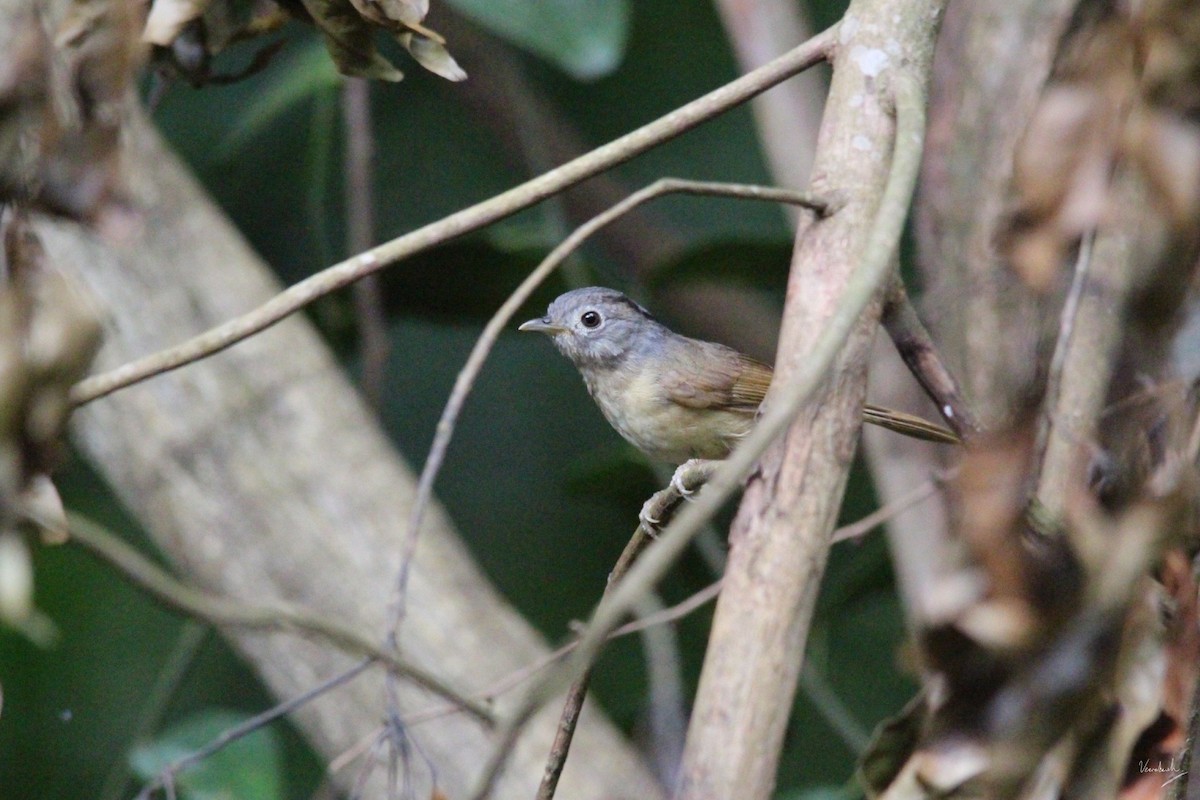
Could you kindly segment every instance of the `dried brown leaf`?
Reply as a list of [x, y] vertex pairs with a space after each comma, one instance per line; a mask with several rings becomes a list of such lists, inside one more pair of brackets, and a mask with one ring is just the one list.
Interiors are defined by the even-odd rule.
[[374, 29], [358, 12], [349, 0], [303, 0], [304, 6], [323, 35], [327, 49], [339, 70], [344, 75], [378, 79], [388, 81], [400, 81], [404, 74], [384, 58], [378, 51], [374, 42]]
[[364, 18], [382, 27], [393, 30], [420, 25], [428, 10], [428, 4], [414, 2], [410, 0], [350, 0]]
[[1001, 236], [1003, 249], [1017, 272], [1033, 287], [1042, 291], [1052, 286], [1081, 235], [1104, 224], [1116, 211], [1110, 189], [1111, 177], [1118, 165], [1129, 164], [1149, 187], [1148, 200], [1180, 236], [1192, 241], [1200, 235], [1200, 127], [1193, 122], [1200, 111], [1200, 5], [1186, 0], [1150, 0], [1146, 2], [1080, 7], [1097, 18], [1078, 24], [1060, 56], [1053, 82], [1047, 87], [1015, 156], [1013, 187], [1018, 198], [1010, 229]]
[[142, 36], [144, 41], [159, 46], [168, 46], [179, 34], [188, 23], [200, 17], [215, 0], [154, 0], [149, 13]]
[[36, 474], [28, 481], [19, 499], [19, 513], [21, 517], [33, 523], [38, 530], [43, 544], [54, 545], [65, 543], [68, 539], [68, 523], [65, 510], [60, 496], [52, 480], [46, 474]]
[[84, 375], [99, 345], [100, 325], [95, 305], [73, 281], [43, 264], [41, 251], [23, 215], [9, 215], [4, 236], [6, 262], [12, 265], [9, 284], [0, 289], [0, 513], [9, 514], [20, 505], [20, 498], [37, 474], [47, 472], [58, 463], [63, 429], [72, 407], [69, 400], [70, 387]]
[[416, 61], [428, 70], [448, 80], [456, 82], [466, 80], [467, 74], [458, 64], [443, 44], [433, 39], [417, 34], [409, 32], [400, 35], [399, 40]]
[[1124, 133], [1123, 150], [1140, 170], [1149, 185], [1149, 196], [1177, 231], [1193, 231], [1200, 223], [1200, 125], [1178, 116], [1143, 108], [1133, 115]]

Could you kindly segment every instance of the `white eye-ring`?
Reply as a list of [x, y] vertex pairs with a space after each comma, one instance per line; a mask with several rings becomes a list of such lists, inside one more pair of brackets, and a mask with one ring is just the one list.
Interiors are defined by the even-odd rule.
[[596, 310], [588, 310], [583, 313], [580, 318], [581, 323], [587, 328], [593, 329], [599, 326], [602, 320], [601, 316]]

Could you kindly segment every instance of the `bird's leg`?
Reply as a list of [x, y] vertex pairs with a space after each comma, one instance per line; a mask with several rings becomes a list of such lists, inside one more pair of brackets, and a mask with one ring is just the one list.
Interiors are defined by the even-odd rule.
[[655, 493], [643, 506], [639, 514], [640, 524], [649, 535], [655, 536], [665, 517], [670, 514], [682, 499], [687, 499], [706, 483], [720, 462], [716, 460], [691, 459], [677, 468], [669, 484], [666, 488]]

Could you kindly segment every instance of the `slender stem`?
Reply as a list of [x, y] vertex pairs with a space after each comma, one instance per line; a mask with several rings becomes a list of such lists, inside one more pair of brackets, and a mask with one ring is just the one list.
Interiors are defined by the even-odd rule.
[[961, 440], [967, 441], [980, 430], [977, 419], [965, 400], [961, 388], [946, 366], [911, 301], [900, 278], [896, 276], [890, 286], [881, 317], [881, 322], [890, 337], [900, 356], [926, 393], [935, 404], [939, 412]]
[[[593, 665], [589, 665], [576, 679], [569, 689], [541, 782], [535, 797], [539, 800], [552, 800], [568, 755], [576, 727], [589, 686]], [[638, 525], [609, 576], [604, 595], [620, 582], [638, 557], [652, 540], [640, 524]]]
[[[343, 173], [346, 221], [346, 250], [352, 254], [368, 250], [375, 241], [375, 195], [372, 174], [375, 146], [370, 97], [370, 82], [361, 78], [348, 78], [342, 86], [342, 116], [345, 141]], [[361, 362], [361, 388], [372, 408], [379, 409], [382, 393], [382, 385], [387, 358], [390, 350], [379, 277], [377, 273], [365, 277], [354, 285], [353, 293]]]
[[841, 302], [792, 382], [781, 388], [753, 431], [747, 435], [715, 472], [707, 488], [661, 532], [655, 547], [649, 549], [598, 607], [578, 647], [568, 662], [536, 683], [501, 728], [499, 744], [471, 796], [476, 800], [488, 797], [516, 738], [533, 714], [593, 662], [611, 630], [629, 613], [639, 598], [652, 589], [688, 545], [694, 535], [746, 478], [763, 452], [785, 430], [819, 385], [855, 324], [890, 273], [918, 173], [924, 137], [925, 118], [923, 85], [902, 72], [894, 76], [897, 122], [893, 158], [880, 204], [857, 268], [846, 287]]
[[332, 266], [292, 286], [255, 309], [204, 332], [183, 343], [81, 381], [71, 390], [72, 403], [81, 405], [151, 377], [190, 364], [229, 347], [273, 325], [313, 301], [411, 255], [490, 224], [511, 215], [655, 147], [752, 98], [826, 58], [835, 40], [836, 26], [825, 31], [769, 63], [681, 107], [636, 130], [514, 188]]
[[[171, 700], [190, 667], [211, 628], [194, 620], [185, 620], [181, 626], [175, 645], [160, 671], [153, 687], [142, 705], [137, 726], [131, 740], [134, 744], [145, 739], [159, 726]], [[115, 761], [99, 795], [100, 800], [117, 800], [126, 796], [126, 789], [130, 781], [130, 767], [127, 759], [121, 758]]]
[[859, 521], [845, 525], [835, 530], [830, 539], [831, 544], [843, 541], [860, 539], [872, 530], [889, 520], [896, 515], [922, 502], [934, 494], [938, 486], [938, 480], [930, 478], [917, 486], [907, 493], [864, 517]]
[[342, 672], [294, 698], [264, 711], [221, 733], [206, 745], [173, 761], [161, 771], [159, 775], [139, 792], [137, 800], [147, 800], [159, 787], [170, 791], [176, 775], [211, 756], [228, 745], [258, 730], [355, 678], [374, 663], [374, 659], [367, 659], [350, 669]]

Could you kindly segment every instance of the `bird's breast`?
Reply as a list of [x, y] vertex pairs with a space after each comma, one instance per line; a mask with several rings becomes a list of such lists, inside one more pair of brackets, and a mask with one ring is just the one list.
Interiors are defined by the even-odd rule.
[[679, 464], [691, 458], [719, 459], [727, 456], [735, 441], [749, 431], [753, 424], [752, 415], [732, 411], [686, 407], [671, 401], [666, 395], [659, 376], [649, 369], [632, 369], [627, 364], [608, 369], [585, 372], [584, 377], [588, 390], [611, 425], [628, 441], [653, 459]]

